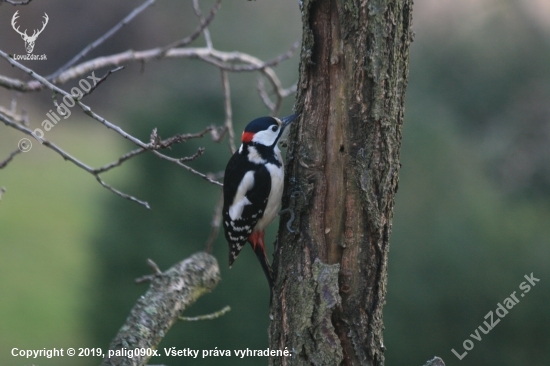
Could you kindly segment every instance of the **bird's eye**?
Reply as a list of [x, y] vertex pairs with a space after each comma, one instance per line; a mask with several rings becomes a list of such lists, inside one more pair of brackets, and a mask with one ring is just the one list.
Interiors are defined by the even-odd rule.
[[276, 132], [278, 130], [278, 126], [272, 126], [271, 130], [274, 132]]

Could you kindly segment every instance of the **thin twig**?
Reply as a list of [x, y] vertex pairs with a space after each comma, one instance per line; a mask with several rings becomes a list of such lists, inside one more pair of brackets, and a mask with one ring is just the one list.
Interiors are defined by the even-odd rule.
[[52, 74], [46, 77], [48, 80], [52, 80], [56, 78], [60, 74], [67, 69], [75, 64], [89, 53], [108, 39], [130, 22], [138, 15], [147, 8], [155, 3], [156, 0], [146, 0], [143, 4], [136, 8], [129, 14], [112, 28], [107, 32], [99, 38], [87, 46], [80, 52], [76, 55], [68, 62]]
[[225, 171], [223, 170], [216, 173], [212, 173], [212, 172], [207, 173], [207, 176], [212, 179], [216, 180], [223, 179], [224, 177]]
[[[223, 52], [212, 49], [202, 48], [183, 48], [169, 50], [165, 56], [168, 57], [179, 57], [198, 58], [215, 65], [225, 70], [232, 71], [232, 67], [231, 62], [237, 61], [257, 66], [262, 74], [269, 80], [273, 87], [276, 95], [275, 112], [280, 108], [285, 90], [273, 69], [268, 67], [263, 67], [264, 63], [260, 60], [250, 55], [239, 52]], [[79, 75], [83, 75], [96, 69], [108, 66], [116, 66], [127, 61], [146, 60], [153, 59], [161, 53], [163, 49], [155, 49], [141, 52], [128, 51], [122, 54], [114, 55], [89, 61], [67, 71], [70, 71]], [[66, 93], [34, 72], [11, 58], [4, 52], [0, 50], [0, 55], [13, 65], [24, 71], [51, 90], [65, 95]], [[80, 102], [77, 102], [84, 112], [105, 125], [107, 127], [112, 129], [139, 146], [143, 147], [138, 140], [129, 135], [117, 126], [113, 125], [101, 117], [92, 112], [90, 108], [84, 105]], [[66, 72], [57, 79], [61, 83], [61, 76], [72, 80], [74, 76]], [[2, 80], [0, 77], [0, 85]]]
[[115, 161], [105, 165], [102, 167], [94, 169], [94, 173], [99, 174], [107, 171], [111, 169], [119, 166], [124, 162], [148, 150], [142, 148], [138, 148], [138, 149], [133, 150], [123, 155], [118, 159]]
[[148, 258], [147, 260], [147, 264], [152, 271], [154, 273], [147, 275], [145, 275], [136, 279], [135, 280], [135, 284], [139, 284], [152, 281], [155, 277], [162, 276], [162, 272], [159, 267], [152, 259]]
[[179, 320], [184, 321], [193, 321], [212, 320], [218, 318], [224, 315], [231, 310], [230, 306], [225, 306], [224, 308], [216, 312], [209, 314], [200, 316], [192, 317], [184, 317], [182, 316], [178, 317]]
[[[41, 139], [41, 143], [54, 151], [66, 160], [69, 161], [80, 168], [94, 176], [101, 185], [112, 192], [124, 198], [142, 205], [149, 209], [151, 208], [148, 203], [118, 190], [105, 183], [99, 176], [99, 174], [94, 172], [94, 169], [72, 156], [53, 143], [43, 139]], [[6, 125], [35, 138], [33, 131], [26, 127], [19, 124], [0, 113], [0, 120]]]
[[[129, 134], [121, 128], [92, 111], [90, 107], [80, 101], [76, 101], [76, 102], [86, 115], [87, 115], [99, 122], [106, 127], [116, 132], [136, 145], [144, 149], [151, 149], [150, 146], [137, 138]], [[73, 99], [72, 95], [61, 89], [30, 69], [9, 57], [6, 53], [0, 50], [0, 57], [4, 58], [12, 65], [25, 72], [43, 84], [52, 91]], [[160, 158], [177, 164], [196, 175], [213, 184], [222, 185], [221, 183], [213, 180], [203, 174], [183, 163], [178, 159], [170, 157], [152, 149], [152, 152]], [[93, 169], [89, 168], [91, 174], [93, 174]], [[134, 199], [137, 202], [145, 202]], [[114, 190], [113, 192], [117, 193], [118, 191]], [[109, 186], [104, 186], [109, 189]], [[37, 138], [34, 134], [33, 137]]]
[[137, 203], [144, 206], [145, 208], [150, 209], [152, 209], [151, 208], [148, 203], [148, 202], [141, 200], [138, 199], [121, 191], [120, 191], [113, 187], [105, 183], [99, 176], [100, 175], [95, 175], [96, 179], [103, 187], [116, 194], [126, 199]]
[[121, 70], [125, 68], [124, 66], [121, 66], [114, 69], [110, 70], [93, 85], [88, 92], [83, 95], [83, 97], [89, 95], [102, 83], [112, 74]]
[[259, 95], [261, 99], [264, 104], [270, 111], [272, 116], [273, 116], [277, 113], [275, 113], [276, 106], [271, 100], [265, 88], [265, 86], [264, 79], [260, 76], [259, 75], [256, 88]]
[[176, 158], [173, 158], [162, 154], [157, 151], [153, 150], [152, 153], [163, 159], [174, 163], [180, 166], [194, 174], [202, 178], [210, 183], [220, 186], [223, 186], [223, 184], [219, 182], [212, 179], [206, 175], [198, 171], [183, 163], [180, 159]]
[[159, 267], [152, 259], [148, 258], [147, 261], [148, 266], [150, 267], [154, 274], [159, 275], [163, 274]]
[[293, 94], [297, 92], [297, 83], [294, 84], [288, 88], [281, 90], [281, 94], [283, 98], [288, 97], [288, 96]]
[[[214, 65], [221, 69], [226, 119], [220, 134], [212, 127], [206, 129], [203, 134], [209, 131], [220, 140], [227, 131], [229, 135], [229, 144], [231, 152], [235, 151], [230, 89], [227, 72], [242, 72], [259, 71], [271, 84], [276, 100], [272, 102], [264, 88], [260, 96], [271, 103], [268, 107], [275, 115], [282, 104], [282, 99], [296, 90], [295, 85], [287, 89], [283, 88], [277, 76], [271, 67], [291, 57], [300, 43], [295, 43], [290, 50], [270, 61], [264, 62], [250, 55], [238, 52], [224, 52], [213, 49], [208, 27], [220, 6], [221, 0], [217, 0], [211, 8], [208, 17], [203, 17], [197, 0], [193, 0], [194, 11], [201, 22], [191, 35], [166, 46], [139, 52], [129, 51], [119, 54], [98, 58], [73, 66], [90, 51], [102, 43], [154, 2], [154, 0], [147, 0], [103, 36], [88, 46], [50, 77], [52, 82], [14, 60], [4, 52], [0, 50], [0, 56], [7, 60], [11, 65], [25, 72], [35, 80], [25, 82], [0, 75], [0, 86], [21, 91], [30, 91], [50, 89], [54, 95], [72, 96], [53, 84], [61, 84], [104, 67], [115, 67], [128, 62], [139, 62], [143, 64], [149, 60], [165, 58], [197, 58]], [[138, 146], [138, 148], [122, 156], [117, 160], [100, 168], [94, 169], [74, 158], [52, 143], [33, 135], [32, 130], [10, 120], [6, 124], [36, 138], [47, 147], [55, 151], [64, 158], [93, 175], [102, 186], [118, 195], [148, 207], [147, 203], [117, 190], [104, 182], [99, 175], [148, 150], [152, 152], [160, 158], [176, 164], [212, 183], [220, 186], [219, 177], [199, 172], [184, 163], [199, 157], [204, 151], [201, 147], [193, 156], [181, 158], [174, 158], [163, 154], [156, 150], [169, 148], [173, 144], [185, 141], [180, 134], [163, 141], [154, 132], [150, 143], [146, 143], [126, 132], [121, 128], [92, 111], [90, 107], [78, 100], [77, 103], [84, 113]], [[193, 42], [202, 32], [205, 36], [207, 48], [181, 48]], [[110, 71], [95, 84], [88, 94], [92, 91], [112, 73], [121, 69], [119, 68]], [[24, 122], [27, 127], [29, 123], [25, 118]]]
[[184, 162], [191, 161], [195, 160], [201, 156], [202, 156], [205, 150], [203, 147], [199, 147], [196, 153], [190, 156], [185, 157], [178, 159], [181, 161], [179, 162]]
[[6, 191], [6, 188], [4, 187], [0, 187], [0, 200], [1, 200], [3, 195]]
[[7, 109], [1, 106], [0, 107], [0, 113], [1, 113], [7, 116], [17, 122], [17, 123], [26, 124], [27, 120], [26, 116], [22, 114], [20, 115], [17, 114], [12, 101], [11, 105], [12, 103], [11, 109]]
[[217, 129], [213, 129], [211, 132], [211, 137], [214, 142], [218, 143], [222, 141], [225, 136], [226, 132], [227, 134], [227, 129], [224, 125], [223, 127], [218, 127]]
[[[73, 96], [50, 82], [40, 75], [16, 61], [4, 52], [0, 50], [0, 57], [5, 59], [13, 66], [23, 71], [41, 83], [47, 88], [54, 92], [73, 99]], [[79, 101], [76, 102], [86, 114], [97, 120], [105, 126], [115, 131], [125, 138], [129, 140], [140, 147], [147, 148], [145, 143], [127, 133], [119, 127], [111, 123], [102, 117], [93, 112], [90, 107]]]
[[224, 122], [225, 127], [228, 132], [229, 136], [229, 146], [231, 154], [233, 154], [236, 152], [235, 141], [235, 136], [232, 119], [232, 112], [231, 99], [230, 86], [228, 78], [227, 71], [221, 69], [222, 83], [224, 96], [225, 116], [225, 124]]
[[[276, 114], [282, 103], [284, 90], [277, 76], [272, 68], [265, 66], [265, 63], [255, 57], [237, 52], [228, 53], [221, 55], [219, 51], [209, 50], [213, 52], [205, 53], [199, 53], [195, 56], [206, 62], [214, 65], [223, 70], [234, 72], [245, 72], [258, 71], [268, 79], [272, 85], [275, 93], [276, 99], [274, 110]], [[242, 67], [231, 63], [237, 61], [250, 64], [246, 67]], [[223, 58], [219, 56], [224, 56]]]
[[208, 126], [203, 130], [197, 133], [189, 134], [180, 134], [166, 139], [159, 142], [159, 148], [169, 148], [173, 145], [188, 141], [188, 140], [202, 137], [208, 133], [216, 127], [212, 126]]
[[[186, 134], [176, 135], [165, 140], [156, 143], [154, 147], [156, 149], [160, 149], [169, 148], [173, 145], [179, 143], [185, 142], [190, 139], [203, 137], [206, 133], [210, 132], [214, 127], [210, 126], [198, 133], [192, 134]], [[115, 161], [94, 170], [94, 173], [99, 174], [107, 171], [111, 169], [120, 166], [124, 162], [148, 150], [144, 148], [138, 148], [127, 153]]]
[[199, 26], [188, 36], [180, 40], [174, 42], [162, 48], [160, 54], [156, 57], [164, 57], [165, 54], [172, 49], [184, 47], [194, 41], [213, 20], [216, 14], [219, 9], [222, 0], [216, 0], [216, 1], [211, 8], [208, 17], [204, 18], [201, 17]]
[[[52, 81], [53, 84], [63, 84], [69, 81], [83, 76], [98, 69], [106, 67], [116, 67], [131, 62], [146, 62], [154, 59], [167, 58], [197, 58], [230, 72], [237, 72], [237, 67], [231, 63], [237, 62], [250, 65], [250, 68], [239, 70], [245, 72], [260, 71], [271, 83], [280, 99], [283, 99], [284, 90], [281, 85], [280, 81], [272, 68], [266, 67], [264, 62], [253, 56], [240, 52], [225, 52], [213, 49], [203, 48], [181, 48], [171, 49], [163, 54], [163, 47], [142, 51], [134, 51], [130, 50], [122, 53], [101, 57], [88, 61], [84, 62], [65, 71]], [[25, 82], [0, 75], [0, 87], [23, 92], [38, 91], [43, 89], [47, 86], [38, 81], [34, 81]]]
[[300, 41], [296, 41], [289, 50], [284, 53], [279, 55], [273, 59], [269, 61], [264, 62], [263, 65], [239, 65], [232, 67], [231, 71], [237, 72], [246, 71], [256, 71], [264, 68], [277, 66], [280, 63], [292, 57], [300, 45]]
[[15, 156], [22, 152], [20, 149], [17, 149], [10, 153], [10, 154], [4, 161], [0, 161], [0, 169], [2, 169], [6, 167], [13, 159]]
[[[193, 0], [193, 3], [194, 11], [197, 16], [201, 22], [201, 23], [204, 22], [204, 18], [201, 11], [198, 0]], [[204, 35], [207, 47], [211, 49], [213, 46], [210, 34], [209, 29], [205, 26], [203, 30], [203, 35]]]

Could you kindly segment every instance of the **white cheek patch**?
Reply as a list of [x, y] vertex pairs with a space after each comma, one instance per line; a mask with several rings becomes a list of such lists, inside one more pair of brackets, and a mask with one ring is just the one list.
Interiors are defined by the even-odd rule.
[[245, 206], [251, 204], [251, 203], [246, 196], [246, 194], [254, 185], [254, 172], [249, 170], [244, 176], [237, 190], [237, 193], [229, 209], [229, 215], [232, 221], [235, 221], [241, 218], [242, 213]]
[[279, 135], [280, 129], [277, 129], [277, 131], [272, 131], [270, 126], [270, 128], [266, 130], [265, 130], [255, 133], [253, 138], [252, 141], [266, 146], [270, 146], [273, 145]]

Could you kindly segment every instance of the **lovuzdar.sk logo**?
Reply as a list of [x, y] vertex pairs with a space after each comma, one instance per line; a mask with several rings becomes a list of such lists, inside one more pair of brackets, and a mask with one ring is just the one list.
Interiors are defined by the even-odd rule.
[[46, 60], [46, 55], [34, 55], [32, 54], [35, 44], [37, 38], [43, 31], [48, 23], [49, 19], [48, 15], [44, 12], [42, 27], [40, 30], [34, 28], [33, 34], [28, 36], [26, 28], [23, 32], [19, 30], [19, 27], [16, 23], [17, 19], [19, 18], [18, 11], [16, 11], [13, 16], [11, 22], [12, 27], [22, 38], [24, 42], [27, 55], [14, 55], [14, 59], [19, 60]]

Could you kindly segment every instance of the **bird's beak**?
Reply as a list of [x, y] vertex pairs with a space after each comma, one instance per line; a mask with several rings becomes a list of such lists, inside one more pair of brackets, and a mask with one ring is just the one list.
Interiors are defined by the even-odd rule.
[[281, 118], [282, 126], [284, 128], [287, 126], [299, 116], [299, 114], [294, 114], [283, 118]]

